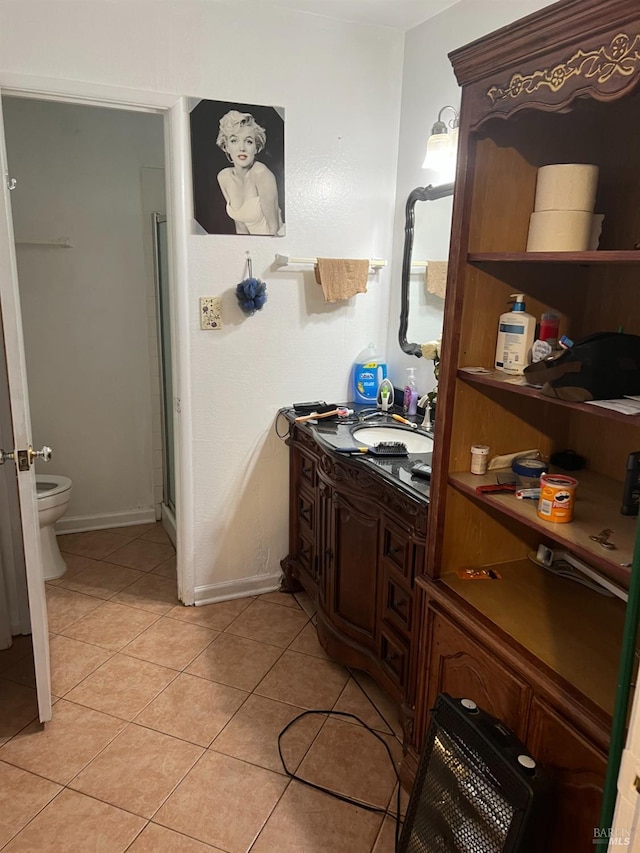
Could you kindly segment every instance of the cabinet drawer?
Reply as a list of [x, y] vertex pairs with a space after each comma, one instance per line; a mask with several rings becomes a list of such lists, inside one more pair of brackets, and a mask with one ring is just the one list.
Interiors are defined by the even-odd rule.
[[382, 616], [384, 621], [391, 624], [405, 636], [411, 633], [413, 617], [413, 598], [412, 593], [405, 589], [389, 572], [385, 571], [383, 581], [383, 603]]
[[299, 564], [307, 573], [312, 579], [317, 580], [315, 570], [314, 549], [312, 543], [304, 535], [298, 535], [296, 542], [295, 555]]
[[316, 501], [314, 497], [308, 494], [306, 490], [301, 489], [297, 495], [296, 500], [297, 518], [300, 530], [311, 537], [316, 529]]
[[412, 543], [410, 535], [405, 531], [385, 519], [382, 526], [380, 554], [383, 562], [397, 571], [411, 584], [413, 577]]
[[317, 475], [316, 460], [300, 450], [296, 448], [296, 459], [295, 459], [298, 477], [298, 481], [302, 483], [306, 483], [311, 489], [315, 489], [317, 482]]
[[402, 690], [406, 687], [409, 668], [409, 648], [392, 630], [382, 627], [380, 634], [380, 659], [382, 667], [387, 676]]

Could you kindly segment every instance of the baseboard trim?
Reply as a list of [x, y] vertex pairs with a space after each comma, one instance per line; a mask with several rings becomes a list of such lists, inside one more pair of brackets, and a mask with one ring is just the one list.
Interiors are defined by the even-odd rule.
[[265, 575], [261, 575], [214, 584], [195, 587], [195, 605], [199, 606], [244, 597], [263, 594], [279, 590], [282, 572]]
[[151, 508], [119, 513], [107, 513], [88, 516], [64, 517], [55, 525], [56, 534], [63, 534], [89, 531], [142, 524], [156, 522], [155, 509]]
[[161, 522], [163, 527], [170, 539], [174, 547], [176, 547], [176, 521], [174, 512], [166, 505], [162, 503], [161, 508]]

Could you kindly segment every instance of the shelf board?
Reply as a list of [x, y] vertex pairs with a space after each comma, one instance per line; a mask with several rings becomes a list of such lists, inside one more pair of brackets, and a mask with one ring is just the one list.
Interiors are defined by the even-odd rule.
[[492, 566], [502, 576], [501, 580], [461, 580], [454, 572], [443, 575], [439, 580], [567, 681], [609, 714], [613, 714], [619, 661], [625, 614], [625, 603], [617, 598], [603, 596], [573, 581], [556, 576], [525, 559]]
[[609, 409], [584, 403], [577, 403], [543, 395], [537, 387], [526, 384], [523, 377], [507, 374], [501, 371], [493, 370], [487, 373], [476, 373], [473, 368], [462, 367], [457, 370], [457, 377], [472, 385], [487, 386], [497, 388], [501, 390], [539, 400], [542, 403], [549, 403], [582, 412], [627, 424], [635, 424], [640, 427], [640, 415], [628, 415]]
[[604, 264], [632, 265], [640, 263], [640, 250], [618, 251], [596, 250], [598, 251], [568, 252], [480, 252], [469, 253], [467, 257], [468, 262], [473, 264], [494, 263], [563, 264], [584, 265], [588, 266]]
[[[625, 564], [631, 564], [634, 546], [637, 518], [621, 516], [622, 483], [588, 471], [576, 471], [577, 487], [573, 521], [569, 523], [552, 523], [540, 519], [537, 514], [537, 500], [518, 500], [513, 492], [477, 494], [476, 487], [496, 483], [496, 471], [482, 475], [476, 475], [466, 472], [449, 474], [449, 484], [462, 493], [472, 496], [475, 500], [511, 517], [556, 543], [624, 587], [628, 587], [630, 570]], [[611, 539], [617, 546], [615, 550], [608, 550], [589, 538], [606, 528], [612, 529]]]

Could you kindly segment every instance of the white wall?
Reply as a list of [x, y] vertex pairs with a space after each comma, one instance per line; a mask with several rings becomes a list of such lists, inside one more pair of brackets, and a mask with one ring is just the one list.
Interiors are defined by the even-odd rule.
[[[434, 387], [432, 362], [403, 354], [397, 343], [400, 306], [399, 294], [404, 236], [404, 206], [411, 189], [437, 182], [437, 176], [431, 170], [422, 170], [427, 138], [442, 106], [449, 104], [459, 109], [460, 91], [447, 55], [453, 50], [550, 4], [539, 0], [463, 0], [406, 33], [399, 143], [393, 254], [390, 318], [387, 340], [387, 351], [390, 376], [397, 386], [403, 385], [407, 367], [415, 367], [419, 393], [424, 394]], [[442, 322], [443, 302], [432, 296], [427, 301], [424, 323], [425, 332], [430, 337], [414, 342], [421, 343], [438, 338]], [[442, 116], [445, 121], [453, 115], [448, 111]]]
[[[9, 167], [18, 184], [12, 199], [34, 445], [52, 445], [55, 454], [49, 464], [38, 463], [38, 472], [64, 474], [73, 480], [72, 498], [63, 523], [68, 530], [155, 519], [152, 440], [154, 429], [153, 403], [160, 395], [156, 360], [152, 387], [153, 351], [150, 346], [150, 333], [154, 333], [152, 261], [150, 218], [143, 218], [142, 167], [163, 167], [163, 119], [156, 115], [18, 98], [4, 98], [3, 107]], [[25, 244], [20, 241], [53, 241], [65, 235], [73, 246], [65, 250]], [[155, 435], [160, 433], [160, 416], [155, 412]]]
[[[272, 431], [277, 408], [302, 399], [342, 400], [348, 395], [348, 374], [354, 357], [371, 340], [382, 342], [386, 336], [390, 279], [388, 268], [370, 279], [369, 292], [344, 304], [325, 306], [312, 275], [271, 269], [275, 252], [304, 257], [390, 257], [403, 48], [403, 34], [389, 29], [337, 22], [325, 18], [265, 8], [260, 2], [214, 2], [210, 0], [99, 2], [0, 0], [0, 85], [3, 73], [34, 75], [221, 100], [285, 106], [286, 117], [287, 237], [191, 236], [188, 243], [190, 317], [193, 483], [196, 585], [200, 587], [279, 571], [279, 560], [287, 554], [287, 449]], [[231, 290], [243, 278], [246, 249], [252, 252], [254, 272], [268, 282], [269, 301], [263, 311], [246, 320], [240, 313]], [[222, 331], [199, 331], [198, 297], [222, 294], [225, 326]]]

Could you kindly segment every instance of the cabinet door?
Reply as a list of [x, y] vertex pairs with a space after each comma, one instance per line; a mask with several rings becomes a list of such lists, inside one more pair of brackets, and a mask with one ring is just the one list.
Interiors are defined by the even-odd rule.
[[532, 703], [526, 743], [536, 761], [541, 765], [551, 779], [550, 814], [548, 822], [548, 835], [545, 849], [550, 853], [559, 853], [570, 850], [574, 853], [593, 853], [594, 828], [598, 826], [607, 760], [607, 756], [599, 751], [561, 715], [536, 696]]
[[432, 642], [430, 654], [425, 713], [435, 704], [435, 699], [440, 692], [445, 692], [454, 697], [472, 699], [480, 708], [498, 718], [520, 738], [524, 740], [530, 691], [528, 685], [503, 664], [500, 658], [493, 654], [467, 629], [463, 629], [440, 613], [428, 608], [428, 616], [432, 621]]
[[333, 490], [330, 502], [329, 546], [325, 553], [325, 567], [327, 574], [327, 598], [326, 607], [330, 621], [337, 630], [355, 640], [361, 645], [372, 650], [376, 650], [377, 596], [379, 513], [375, 505], [339, 494]]

